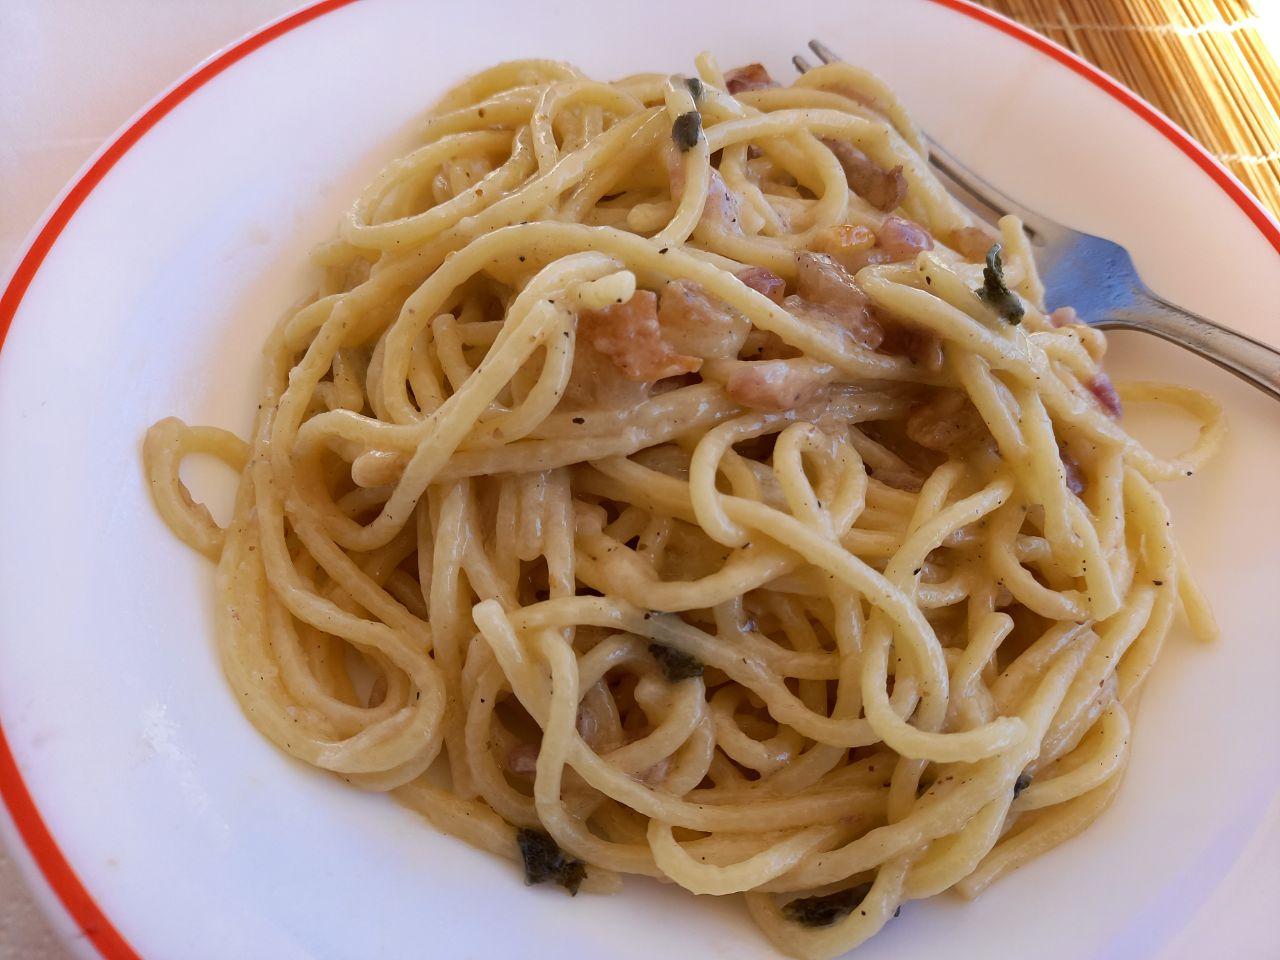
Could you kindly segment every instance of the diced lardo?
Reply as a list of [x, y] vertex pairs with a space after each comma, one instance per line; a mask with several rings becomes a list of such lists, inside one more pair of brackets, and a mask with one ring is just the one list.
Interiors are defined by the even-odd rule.
[[789, 410], [812, 398], [822, 386], [822, 381], [808, 365], [803, 366], [784, 360], [768, 360], [741, 364], [731, 373], [726, 384], [726, 391], [731, 398], [741, 405], [757, 410], [774, 411]]
[[964, 394], [958, 390], [944, 389], [915, 407], [907, 417], [904, 431], [911, 440], [925, 448], [950, 455], [956, 455], [989, 436], [989, 430], [976, 409]]
[[869, 349], [877, 348], [883, 339], [883, 329], [871, 314], [871, 302], [844, 268], [829, 256], [807, 252], [797, 254], [798, 279], [797, 294], [786, 298], [784, 305], [789, 311], [804, 319], [827, 321], [843, 328], [857, 344]]
[[630, 300], [598, 310], [582, 310], [577, 321], [579, 335], [594, 349], [611, 360], [627, 379], [640, 382], [653, 382], [664, 378], [697, 371], [702, 364], [699, 358], [678, 353], [663, 339], [658, 320], [657, 297], [651, 290], [637, 290]]
[[785, 281], [775, 273], [763, 267], [752, 266], [740, 271], [736, 276], [743, 283], [781, 306], [785, 295]]
[[821, 141], [833, 152], [843, 169], [850, 188], [874, 207], [886, 213], [900, 207], [907, 195], [908, 184], [901, 165], [886, 170], [876, 164], [854, 145], [846, 141], [825, 138]]
[[736, 357], [745, 340], [751, 326], [745, 317], [722, 302], [709, 297], [698, 284], [687, 280], [673, 280], [664, 285], [660, 298], [657, 318], [662, 338], [677, 353], [708, 359]]
[[759, 63], [751, 63], [728, 71], [725, 75], [726, 87], [730, 94], [736, 94], [741, 92], [778, 87], [779, 85], [770, 75], [765, 67]]

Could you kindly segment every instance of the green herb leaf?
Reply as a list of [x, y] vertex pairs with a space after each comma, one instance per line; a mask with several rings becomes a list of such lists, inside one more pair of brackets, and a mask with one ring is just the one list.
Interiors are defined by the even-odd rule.
[[521, 828], [517, 833], [517, 841], [524, 863], [526, 885], [535, 885], [551, 880], [566, 888], [571, 894], [575, 896], [586, 875], [584, 863], [576, 859], [568, 858], [549, 835], [541, 831]]
[[702, 120], [699, 112], [695, 110], [680, 114], [674, 122], [672, 128], [672, 137], [675, 144], [680, 150], [686, 152], [696, 146], [702, 131]]
[[658, 662], [667, 680], [672, 683], [703, 675], [703, 664], [694, 657], [675, 648], [653, 642], [649, 647], [650, 652]]
[[796, 899], [789, 902], [782, 908], [783, 915], [790, 921], [809, 927], [821, 927], [828, 926], [846, 916], [861, 904], [871, 889], [871, 884], [867, 883], [827, 895]]
[[704, 85], [700, 78], [696, 77], [692, 77], [685, 80], [685, 84], [689, 90], [696, 103], [701, 99], [704, 92]]
[[1005, 283], [1001, 258], [1001, 245], [997, 243], [992, 245], [986, 256], [986, 265], [983, 272], [983, 286], [976, 291], [977, 295], [992, 307], [1008, 323], [1015, 325], [1020, 324], [1025, 312], [1021, 302]]

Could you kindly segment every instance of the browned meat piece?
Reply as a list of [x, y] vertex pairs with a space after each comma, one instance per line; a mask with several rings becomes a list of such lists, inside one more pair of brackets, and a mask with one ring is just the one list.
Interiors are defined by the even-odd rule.
[[737, 278], [747, 286], [781, 305], [785, 294], [785, 283], [782, 278], [765, 268], [753, 266], [738, 273]]
[[790, 313], [803, 320], [831, 325], [843, 331], [860, 346], [873, 351], [880, 346], [884, 336], [883, 328], [872, 315], [869, 302], [861, 310], [815, 303], [797, 295], [786, 297], [783, 305]]
[[732, 69], [725, 74], [726, 88], [731, 95], [746, 91], [772, 88], [780, 85], [772, 78], [765, 67], [759, 63], [754, 63]]
[[662, 337], [657, 315], [657, 297], [652, 291], [638, 290], [629, 301], [599, 310], [584, 310], [578, 316], [578, 333], [592, 348], [613, 361], [627, 379], [639, 382], [653, 382], [664, 378], [697, 371], [702, 364], [699, 358], [676, 353]]
[[853, 276], [829, 255], [801, 251], [796, 258], [798, 274], [797, 293], [804, 300], [838, 309], [865, 310], [869, 301], [865, 294], [856, 284]]
[[572, 372], [562, 400], [566, 409], [601, 409], [618, 410], [631, 408], [641, 403], [651, 395], [653, 388], [649, 383], [632, 381], [621, 376], [614, 362], [579, 337], [575, 350]]
[[875, 349], [883, 339], [883, 329], [872, 315], [870, 300], [856, 285], [852, 276], [831, 257], [820, 254], [802, 252], [797, 255], [798, 277], [798, 294], [786, 298], [784, 305], [789, 311], [804, 318], [823, 320], [834, 323], [846, 330], [857, 343], [869, 349]]
[[736, 357], [750, 329], [750, 325], [746, 318], [719, 301], [708, 297], [699, 285], [691, 281], [678, 280], [667, 283], [661, 294], [658, 311], [658, 322], [663, 339], [677, 352], [706, 359]]
[[914, 408], [907, 418], [905, 429], [907, 436], [922, 447], [951, 455], [957, 454], [988, 436], [989, 432], [979, 413], [964, 394], [956, 390], [942, 390], [925, 402]]
[[821, 141], [833, 152], [843, 168], [850, 188], [874, 207], [885, 212], [896, 209], [904, 201], [908, 191], [908, 184], [901, 165], [885, 170], [874, 163], [860, 150], [846, 141], [825, 138]]
[[1086, 384], [1087, 389], [1110, 416], [1117, 419], [1122, 416], [1122, 406], [1120, 398], [1112, 382], [1106, 373], [1099, 371]]
[[884, 323], [884, 338], [879, 347], [880, 352], [892, 355], [905, 356], [914, 363], [930, 371], [940, 370], [943, 362], [942, 341], [935, 333], [899, 322]]
[[789, 346], [783, 339], [771, 332], [753, 328], [739, 354], [739, 358], [745, 360], [760, 360], [789, 359], [801, 356], [801, 352]]
[[904, 218], [887, 217], [877, 234], [864, 226], [840, 225], [820, 232], [814, 242], [815, 248], [829, 256], [851, 274], [869, 265], [913, 260], [919, 252], [933, 248], [933, 239], [924, 228]]
[[907, 219], [892, 216], [885, 219], [877, 235], [877, 248], [884, 258], [882, 262], [900, 262], [914, 259], [922, 251], [933, 249], [933, 239], [925, 228]]
[[766, 411], [779, 411], [791, 409], [813, 397], [822, 386], [822, 380], [808, 366], [802, 367], [784, 360], [767, 360], [741, 365], [731, 373], [726, 384], [726, 391], [730, 397], [743, 406]]
[[875, 259], [876, 234], [865, 226], [844, 224], [822, 230], [816, 235], [813, 245], [815, 251], [829, 257], [851, 274], [872, 262], [880, 262]]
[[982, 263], [991, 247], [999, 240], [982, 228], [970, 226], [958, 229], [950, 233], [945, 239], [946, 244], [962, 256], [967, 262]]

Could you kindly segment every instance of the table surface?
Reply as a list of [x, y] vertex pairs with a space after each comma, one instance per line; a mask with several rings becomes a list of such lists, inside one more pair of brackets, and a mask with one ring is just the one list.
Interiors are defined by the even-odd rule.
[[[0, 58], [0, 270], [13, 265], [32, 227], [66, 183], [113, 132], [164, 88], [208, 55], [262, 24], [300, 5], [301, 0], [93, 0], [0, 0], [0, 36], [4, 36], [6, 55]], [[0, 848], [0, 960], [68, 960], [70, 955], [58, 942], [28, 894], [11, 857]]]

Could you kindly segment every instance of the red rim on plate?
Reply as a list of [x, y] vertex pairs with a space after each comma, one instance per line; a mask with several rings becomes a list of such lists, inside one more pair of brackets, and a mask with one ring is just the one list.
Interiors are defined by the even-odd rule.
[[[26, 292], [52, 247], [83, 202], [126, 152], [151, 128], [201, 86], [255, 50], [317, 17], [350, 4], [354, 0], [321, 0], [263, 28], [232, 45], [183, 78], [119, 133], [98, 155], [65, 193], [29, 246], [0, 297], [0, 349]], [[0, 725], [0, 795], [22, 839], [49, 887], [88, 941], [92, 943], [106, 960], [142, 960], [102, 911], [57, 844], [24, 781], [3, 730]], [[1129, 108], [1185, 153], [1232, 199], [1280, 254], [1280, 225], [1234, 177], [1198, 143], [1162, 113], [1086, 61], [1026, 27], [966, 0], [931, 0], [992, 27], [1028, 45], [1070, 68]]]

